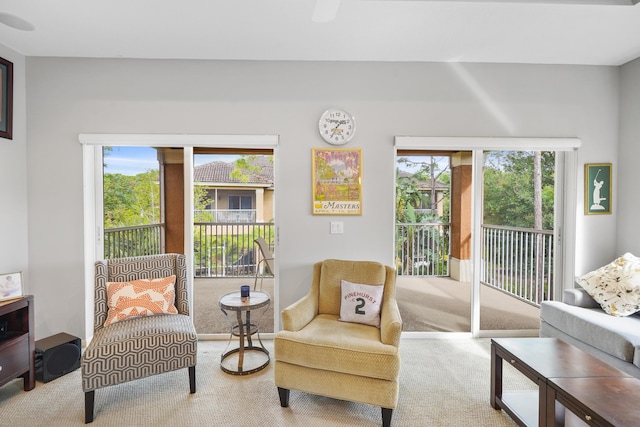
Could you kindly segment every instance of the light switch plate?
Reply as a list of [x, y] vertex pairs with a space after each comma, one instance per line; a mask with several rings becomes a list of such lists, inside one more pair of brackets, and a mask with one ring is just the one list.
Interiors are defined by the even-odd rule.
[[339, 221], [331, 221], [330, 226], [330, 233], [333, 234], [343, 234], [344, 230], [344, 227], [343, 222]]

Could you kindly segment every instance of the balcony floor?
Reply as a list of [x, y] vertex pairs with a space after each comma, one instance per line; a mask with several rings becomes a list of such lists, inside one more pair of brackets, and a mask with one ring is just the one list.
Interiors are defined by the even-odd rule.
[[[470, 283], [456, 281], [449, 278], [437, 277], [414, 277], [398, 276], [397, 281], [397, 295], [399, 307], [403, 320], [403, 330], [409, 332], [470, 332]], [[239, 290], [240, 285], [247, 284], [253, 288], [253, 277], [233, 278], [195, 278], [194, 283], [194, 321], [198, 334], [229, 334], [229, 326], [224, 315], [219, 309], [218, 302], [221, 296], [227, 293]], [[482, 286], [481, 295], [480, 325], [482, 330], [506, 330], [539, 329], [539, 309], [486, 286]], [[261, 332], [268, 333], [273, 332], [274, 317], [273, 306], [270, 306], [259, 321]], [[264, 278], [263, 291], [273, 295], [273, 278]]]
[[[412, 277], [402, 276], [397, 278], [397, 290], [396, 294], [401, 315], [403, 319], [403, 331], [420, 332], [470, 332], [470, 282], [459, 282], [446, 277]], [[480, 296], [481, 303], [480, 314], [480, 330], [522, 330], [539, 328], [539, 308], [482, 284]]]

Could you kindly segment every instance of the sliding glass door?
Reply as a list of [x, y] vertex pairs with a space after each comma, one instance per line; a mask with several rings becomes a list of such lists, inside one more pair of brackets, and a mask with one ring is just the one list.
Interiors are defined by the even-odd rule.
[[[451, 151], [450, 198], [449, 273], [445, 291], [438, 291], [435, 299], [455, 300], [453, 288], [465, 283], [468, 298], [459, 298], [458, 305], [467, 301], [468, 312], [463, 318], [451, 310], [441, 313], [440, 324], [445, 324], [447, 315], [452, 315], [451, 322], [470, 326], [465, 330], [464, 325], [454, 332], [469, 333], [473, 336], [534, 335], [539, 321], [537, 305], [541, 300], [558, 298], [562, 291], [556, 284], [566, 282], [573, 272], [573, 246], [564, 242], [574, 242], [576, 217], [565, 206], [575, 206], [576, 188], [576, 149], [580, 144], [580, 140], [568, 138], [460, 138], [396, 137], [396, 149], [401, 154], [418, 151], [433, 152]], [[416, 301], [408, 298], [405, 303], [408, 307]], [[432, 309], [425, 305], [424, 313]]]

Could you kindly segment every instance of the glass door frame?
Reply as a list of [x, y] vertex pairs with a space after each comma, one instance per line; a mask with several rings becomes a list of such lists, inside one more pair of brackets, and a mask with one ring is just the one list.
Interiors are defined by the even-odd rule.
[[[277, 185], [278, 135], [189, 135], [167, 134], [79, 134], [79, 141], [83, 147], [83, 200], [84, 222], [85, 316], [85, 335], [88, 341], [93, 336], [94, 289], [94, 262], [103, 257], [103, 200], [102, 177], [103, 165], [102, 152], [103, 146], [148, 146], [184, 149], [184, 194], [193, 194], [193, 174], [194, 162], [193, 157], [194, 147], [248, 149], [272, 149], [274, 158], [274, 185]], [[188, 285], [193, 295], [193, 265], [194, 255], [193, 228], [194, 214], [193, 197], [187, 197], [184, 204], [184, 251], [186, 258]], [[274, 282], [274, 294], [277, 295], [278, 285], [276, 270]], [[278, 298], [273, 297], [274, 310], [278, 310]], [[278, 318], [274, 327], [278, 329]], [[190, 303], [193, 312], [193, 299]], [[276, 250], [279, 243], [276, 238]], [[278, 269], [277, 261], [274, 269]], [[278, 209], [276, 204], [274, 211]]]
[[[472, 211], [472, 273], [470, 321], [472, 338], [481, 337], [496, 336], [496, 331], [481, 331], [480, 326], [480, 289], [481, 257], [476, 255], [481, 253], [482, 197], [482, 179], [484, 160], [484, 152], [493, 150], [500, 151], [548, 151], [563, 152], [562, 161], [556, 163], [556, 169], [562, 179], [556, 180], [556, 224], [554, 228], [557, 232], [556, 236], [557, 258], [562, 261], [555, 264], [556, 280], [554, 299], [560, 299], [564, 286], [572, 284], [574, 279], [575, 261], [576, 224], [578, 211], [577, 204], [577, 151], [581, 145], [580, 138], [528, 138], [494, 137], [418, 137], [396, 136], [395, 141], [395, 156], [398, 150], [450, 150], [471, 151], [473, 156]], [[513, 330], [507, 333], [513, 337]], [[390, 230], [394, 229], [392, 224]]]

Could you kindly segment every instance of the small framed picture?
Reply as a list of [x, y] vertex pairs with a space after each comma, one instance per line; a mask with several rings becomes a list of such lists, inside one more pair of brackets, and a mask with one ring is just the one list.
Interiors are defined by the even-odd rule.
[[585, 194], [584, 198], [585, 208], [585, 215], [608, 214], [612, 214], [612, 163], [605, 164], [585, 164], [585, 169], [584, 173], [585, 179]]
[[16, 273], [0, 274], [0, 301], [13, 299], [23, 297], [22, 275], [21, 271]]

